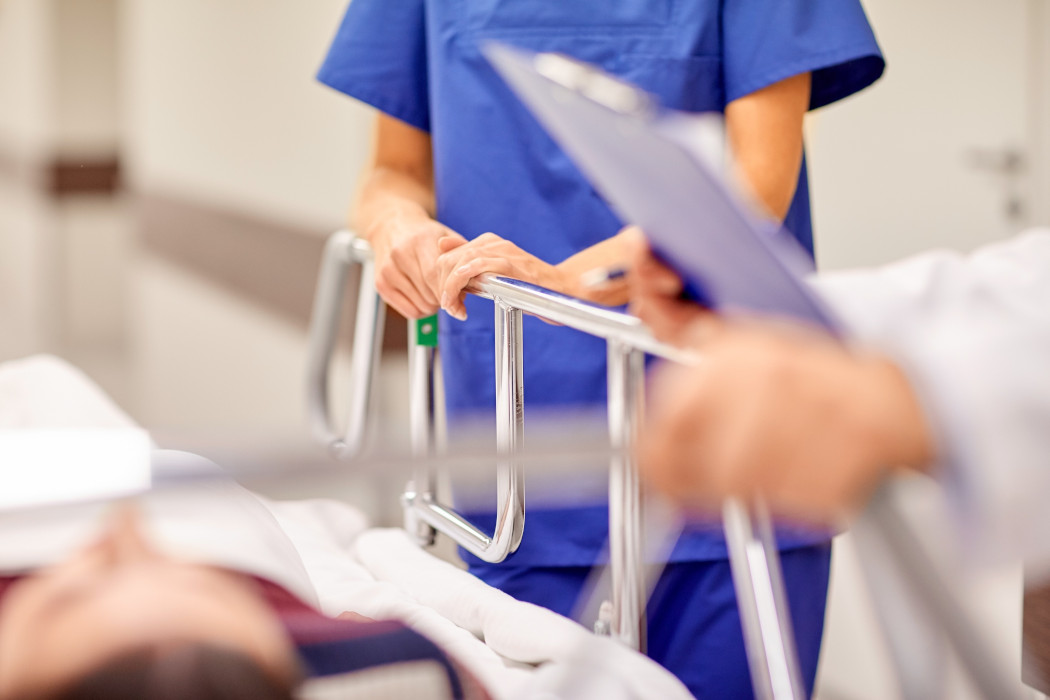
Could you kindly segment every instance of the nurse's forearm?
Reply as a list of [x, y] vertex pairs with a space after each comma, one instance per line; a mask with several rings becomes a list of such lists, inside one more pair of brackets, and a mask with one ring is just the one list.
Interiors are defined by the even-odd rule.
[[418, 318], [432, 314], [438, 309], [438, 286], [440, 282], [437, 260], [442, 251], [439, 242], [451, 240], [458, 246], [466, 242], [461, 236], [432, 218], [435, 210], [431, 140], [428, 133], [380, 113], [376, 123], [373, 160], [365, 172], [351, 219], [353, 227], [371, 243], [375, 255], [376, 288], [384, 300], [407, 318]]
[[351, 225], [361, 235], [371, 240], [395, 228], [414, 225], [432, 218], [435, 208], [430, 137], [427, 133], [385, 115], [378, 115], [374, 136], [372, 161], [363, 174], [361, 186], [351, 213]]
[[380, 167], [374, 167], [365, 174], [354, 206], [351, 213], [351, 225], [360, 235], [373, 242], [381, 236], [396, 235], [396, 230], [407, 230], [433, 219], [433, 192], [412, 177], [400, 172]]
[[789, 210], [797, 186], [803, 155], [803, 119], [809, 105], [811, 82], [809, 72], [790, 78], [731, 102], [725, 110], [727, 135], [738, 172], [750, 188], [752, 194], [769, 215], [779, 221], [783, 220]]

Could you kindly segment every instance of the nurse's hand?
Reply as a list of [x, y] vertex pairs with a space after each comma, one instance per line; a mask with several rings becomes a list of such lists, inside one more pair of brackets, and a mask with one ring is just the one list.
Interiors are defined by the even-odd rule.
[[438, 260], [442, 250], [451, 250], [466, 243], [466, 238], [431, 218], [421, 215], [418, 219], [401, 221], [385, 221], [383, 229], [368, 236], [374, 252], [377, 291], [383, 299], [405, 317], [411, 319], [429, 316], [438, 310], [441, 278]]
[[630, 299], [629, 312], [639, 317], [650, 329], [656, 338], [666, 343], [681, 346], [689, 346], [698, 334], [702, 334], [704, 327], [703, 320], [710, 317], [710, 313], [695, 303], [681, 299], [683, 284], [677, 275], [654, 257], [645, 239], [637, 239], [632, 242], [631, 259], [628, 276]]
[[486, 233], [465, 244], [455, 245], [453, 241], [439, 241], [442, 252], [439, 262], [441, 282], [440, 306], [452, 316], [460, 320], [465, 320], [467, 316], [464, 302], [468, 285], [473, 278], [485, 273], [507, 276], [544, 287], [554, 291], [572, 295], [576, 293], [577, 279], [567, 274], [556, 265], [552, 265], [523, 250], [515, 244], [492, 233]]
[[700, 360], [696, 366], [664, 365], [655, 376], [639, 457], [642, 474], [656, 487], [691, 512], [716, 513], [725, 498], [764, 499], [776, 514], [807, 523], [827, 523], [860, 506], [892, 465], [927, 466], [932, 460], [935, 447], [915, 396], [903, 373], [889, 360], [852, 351], [830, 337], [798, 325], [728, 321], [709, 316], [700, 321], [705, 341], [699, 344]]

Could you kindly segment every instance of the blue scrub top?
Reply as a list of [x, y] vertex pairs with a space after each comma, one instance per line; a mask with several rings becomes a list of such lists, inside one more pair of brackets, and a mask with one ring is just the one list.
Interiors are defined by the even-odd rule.
[[[352, 0], [318, 76], [320, 81], [432, 135], [438, 220], [470, 239], [490, 230], [552, 264], [615, 234], [623, 224], [482, 57], [478, 44], [491, 38], [538, 51], [557, 51], [591, 62], [657, 95], [665, 106], [688, 111], [723, 111], [727, 103], [794, 75], [812, 72], [811, 109], [826, 105], [866, 87], [880, 77], [885, 63], [858, 0], [424, 0]], [[525, 318], [525, 409], [604, 403], [606, 395], [605, 343], [585, 334]], [[468, 296], [466, 323], [441, 315], [439, 330], [449, 418], [494, 415], [493, 312], [490, 302]], [[529, 566], [573, 566], [594, 564], [607, 537], [607, 516], [604, 504], [552, 511], [529, 509], [522, 546], [507, 562]], [[725, 558], [726, 552], [719, 526], [712, 524], [684, 537], [671, 556], [677, 561]], [[812, 252], [808, 183], [804, 164], [785, 226]], [[490, 531], [495, 522], [491, 514], [478, 514], [471, 519]], [[805, 537], [781, 540], [788, 545], [815, 541]]]

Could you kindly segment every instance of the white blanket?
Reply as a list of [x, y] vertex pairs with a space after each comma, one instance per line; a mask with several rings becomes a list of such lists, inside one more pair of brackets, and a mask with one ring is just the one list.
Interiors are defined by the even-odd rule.
[[[575, 689], [571, 696], [611, 697], [676, 699], [692, 697], [679, 681], [650, 660], [610, 640], [593, 636], [580, 625], [539, 607], [520, 602], [418, 548], [402, 530], [369, 529], [364, 515], [343, 503], [327, 500], [279, 502], [258, 498], [273, 515], [287, 541], [294, 545], [309, 580], [294, 587], [312, 586], [315, 599], [326, 614], [335, 615], [350, 610], [377, 619], [399, 619], [437, 643], [479, 678], [496, 698], [540, 697], [546, 689], [563, 688], [584, 672], [603, 685]], [[0, 365], [0, 429], [34, 428], [132, 427], [135, 423], [83, 374], [57, 358], [38, 357]]]
[[[549, 687], [563, 687], [567, 677], [584, 671], [600, 683], [612, 683], [618, 695], [610, 695], [608, 687], [582, 690], [592, 697], [655, 698], [668, 699], [693, 697], [676, 678], [645, 657], [609, 639], [597, 637], [574, 622], [545, 609], [516, 600], [462, 570], [421, 550], [402, 529], [366, 529], [360, 514], [341, 503], [322, 501], [270, 503], [279, 521], [298, 548], [315, 587], [323, 610], [332, 616], [349, 609], [373, 618], [398, 618], [432, 640], [465, 665], [498, 698], [531, 697]], [[538, 665], [544, 673], [532, 673]]]

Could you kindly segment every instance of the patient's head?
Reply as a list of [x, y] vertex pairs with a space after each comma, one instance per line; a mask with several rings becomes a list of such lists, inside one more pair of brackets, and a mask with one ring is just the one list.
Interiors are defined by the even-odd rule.
[[295, 674], [294, 652], [278, 620], [249, 582], [230, 572], [171, 558], [155, 550], [142, 535], [135, 512], [126, 508], [117, 513], [101, 538], [62, 563], [43, 570], [11, 587], [0, 608], [0, 697], [251, 697], [289, 697]]

